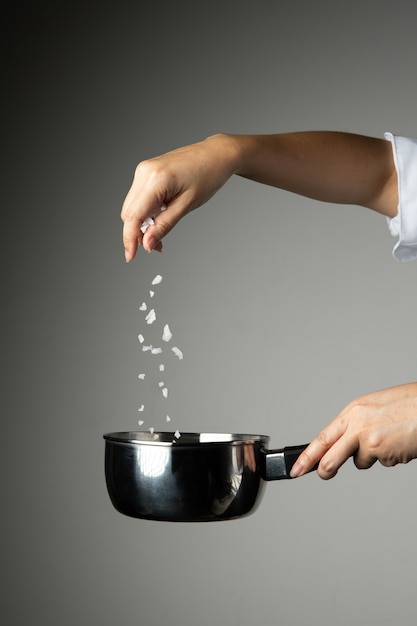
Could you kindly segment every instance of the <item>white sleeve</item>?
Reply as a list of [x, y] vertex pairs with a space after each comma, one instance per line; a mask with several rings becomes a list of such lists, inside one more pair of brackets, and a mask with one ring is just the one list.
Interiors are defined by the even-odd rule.
[[394, 135], [390, 133], [385, 133], [385, 139], [391, 141], [395, 165], [398, 177], [398, 214], [393, 218], [387, 218], [388, 226], [392, 235], [399, 238], [393, 250], [393, 256], [400, 261], [411, 261], [417, 259], [417, 139], [403, 137]]

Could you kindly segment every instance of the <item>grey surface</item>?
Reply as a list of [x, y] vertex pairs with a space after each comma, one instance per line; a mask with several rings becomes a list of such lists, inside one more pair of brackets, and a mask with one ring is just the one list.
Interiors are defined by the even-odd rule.
[[156, 272], [165, 277], [158, 293], [158, 312], [169, 322], [185, 357], [170, 370], [169, 410], [178, 429], [270, 434], [273, 447], [307, 442], [352, 399], [361, 393], [415, 379], [416, 264], [402, 265], [391, 258], [392, 240], [383, 218], [354, 207], [328, 206], [235, 178], [205, 208], [189, 216], [166, 240], [163, 255], [141, 253], [131, 265], [124, 264], [119, 211], [137, 161], [215, 132], [281, 132], [306, 129], [336, 129], [381, 136], [385, 130], [416, 136], [415, 5], [411, 2], [258, 2], [167, 3], [116, 2], [82, 3], [6, 2], [5, 19], [4, 129], [2, 283], [3, 334], [2, 529], [2, 623], [12, 626], [25, 624], [180, 626], [269, 623], [353, 626], [413, 626], [416, 622], [416, 465], [358, 472], [349, 461], [334, 481], [325, 484], [314, 475], [286, 484], [269, 483], [260, 510], [247, 520], [205, 525], [161, 524], [124, 518], [112, 509], [104, 484], [102, 433], [136, 428], [138, 406], [144, 397], [156, 427], [162, 426], [154, 388], [138, 388], [137, 372], [144, 366], [136, 337], [144, 325], [138, 309]]

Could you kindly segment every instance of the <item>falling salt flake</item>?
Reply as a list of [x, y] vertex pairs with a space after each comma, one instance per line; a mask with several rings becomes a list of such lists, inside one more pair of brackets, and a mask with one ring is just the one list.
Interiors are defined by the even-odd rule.
[[138, 379], [144, 380], [145, 378], [145, 373], [141, 373], [138, 375]]
[[145, 423], [144, 422], [143, 420], [138, 420], [138, 425], [141, 426]]
[[155, 427], [150, 427], [149, 430], [150, 433], [153, 434], [155, 429], [153, 428]]
[[155, 440], [159, 439], [159, 434], [154, 433], [156, 434], [153, 435], [153, 439]]
[[177, 429], [174, 434], [174, 437], [177, 439], [179, 439], [181, 436], [180, 432]]
[[163, 341], [167, 342], [171, 340], [172, 338], [172, 333], [170, 329], [168, 324], [167, 323], [164, 327], [162, 338]]
[[142, 343], [144, 342], [144, 338], [142, 334], [139, 334], [138, 337], [139, 342]]
[[145, 302], [143, 302], [139, 308], [140, 311], [145, 311], [147, 310], [147, 306]]
[[165, 386], [162, 390], [162, 393], [165, 398], [169, 397], [168, 396], [168, 390]]
[[146, 316], [145, 319], [147, 322], [147, 324], [152, 324], [156, 319], [155, 309], [151, 309]]
[[140, 412], [144, 411], [144, 404], [143, 404], [138, 408], [138, 412]]
[[165, 369], [165, 368], [164, 364], [160, 364], [159, 367], [159, 371], [163, 372]]
[[144, 352], [153, 350], [152, 349], [152, 345], [143, 345], [142, 348], [143, 353]]
[[150, 297], [153, 298], [155, 294], [156, 293], [152, 290], [150, 290], [149, 293]]
[[170, 416], [168, 415], [166, 415], [166, 422], [170, 422], [171, 420]]
[[158, 385], [160, 388], [164, 386], [165, 383], [161, 381], [161, 382], [158, 383]]
[[160, 284], [162, 280], [162, 276], [158, 274], [158, 275], [155, 276], [151, 284], [154, 285]]
[[162, 348], [160, 347], [155, 347], [157, 348], [152, 348], [151, 350], [152, 354], [158, 354], [162, 353]]
[[172, 350], [175, 355], [181, 360], [183, 359], [183, 355], [182, 351], [178, 348], [176, 347], [172, 347]]

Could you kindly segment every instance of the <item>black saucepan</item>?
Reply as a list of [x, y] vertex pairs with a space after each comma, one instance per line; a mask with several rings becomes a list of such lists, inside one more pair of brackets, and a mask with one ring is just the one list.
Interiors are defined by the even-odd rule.
[[191, 522], [228, 520], [245, 516], [255, 511], [260, 501], [267, 480], [289, 479], [292, 466], [306, 445], [287, 447], [275, 450], [268, 450], [269, 436], [244, 434], [182, 433], [178, 439], [170, 432], [117, 432], [105, 434], [105, 473], [108, 492], [113, 505], [120, 513], [136, 518], [166, 521]]

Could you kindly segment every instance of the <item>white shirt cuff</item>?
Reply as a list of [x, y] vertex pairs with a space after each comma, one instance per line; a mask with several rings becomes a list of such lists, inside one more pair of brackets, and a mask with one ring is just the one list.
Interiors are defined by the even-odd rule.
[[391, 142], [393, 151], [394, 161], [398, 177], [398, 214], [393, 218], [387, 218], [388, 226], [391, 234], [399, 239], [393, 250], [393, 256], [403, 262], [417, 259], [417, 139], [396, 136], [388, 132], [384, 134], [385, 138]]

